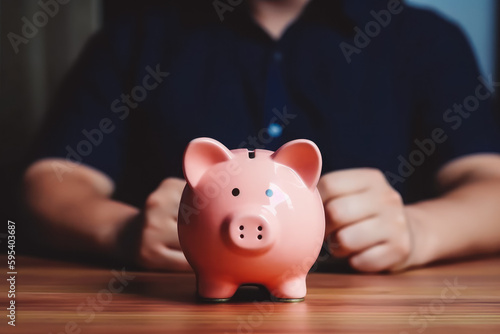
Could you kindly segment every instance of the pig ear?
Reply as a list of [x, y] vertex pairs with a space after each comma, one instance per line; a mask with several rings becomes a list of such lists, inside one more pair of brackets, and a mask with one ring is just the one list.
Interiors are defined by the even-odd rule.
[[233, 154], [221, 143], [211, 138], [198, 138], [191, 141], [188, 145], [184, 154], [183, 163], [183, 170], [185, 178], [191, 188], [195, 188], [203, 175], [210, 167], [218, 163], [230, 160], [233, 158]]
[[303, 139], [290, 141], [279, 148], [276, 152], [271, 155], [271, 158], [276, 162], [289, 167], [296, 172], [310, 189], [314, 189], [319, 181], [322, 165], [322, 161], [321, 154], [317, 146], [311, 141]]

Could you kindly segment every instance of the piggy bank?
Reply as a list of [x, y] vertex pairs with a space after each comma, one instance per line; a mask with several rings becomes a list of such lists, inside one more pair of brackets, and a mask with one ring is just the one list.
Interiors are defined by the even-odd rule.
[[225, 301], [231, 298], [240, 285], [253, 284], [265, 287], [277, 301], [302, 301], [306, 294], [306, 276], [316, 259], [322, 246], [325, 230], [325, 218], [322, 200], [316, 187], [321, 173], [322, 161], [320, 151], [312, 141], [300, 139], [286, 143], [275, 152], [259, 149], [252, 151], [245, 149], [230, 150], [218, 141], [208, 138], [197, 138], [190, 142], [184, 154], [183, 169], [187, 184], [184, 190], [179, 208], [178, 223], [178, 232], [181, 247], [197, 278], [197, 294], [204, 301]]

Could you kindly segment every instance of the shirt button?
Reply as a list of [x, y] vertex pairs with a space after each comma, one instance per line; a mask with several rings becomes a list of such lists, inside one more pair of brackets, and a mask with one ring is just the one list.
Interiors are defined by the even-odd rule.
[[282, 126], [276, 123], [271, 123], [268, 128], [268, 132], [271, 137], [275, 138], [281, 136], [283, 130]]
[[283, 56], [283, 54], [281, 52], [277, 51], [275, 51], [273, 55], [274, 60], [278, 62], [282, 60]]

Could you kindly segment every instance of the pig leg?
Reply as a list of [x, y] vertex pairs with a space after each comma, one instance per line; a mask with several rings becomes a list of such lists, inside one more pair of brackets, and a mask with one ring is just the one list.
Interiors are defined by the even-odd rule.
[[219, 301], [221, 302], [229, 300], [235, 293], [239, 286], [233, 282], [229, 282], [218, 278], [204, 276], [206, 277], [199, 277], [197, 285], [198, 289], [197, 293], [199, 297], [203, 300], [210, 301]]
[[278, 285], [268, 287], [270, 293], [279, 301], [290, 301], [288, 302], [302, 301], [306, 294], [306, 275], [301, 276], [296, 276], [288, 278], [282, 281]]

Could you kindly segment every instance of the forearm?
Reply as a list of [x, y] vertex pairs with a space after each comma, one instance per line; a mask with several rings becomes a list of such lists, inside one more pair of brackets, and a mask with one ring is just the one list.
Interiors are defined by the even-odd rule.
[[406, 207], [407, 218], [413, 233], [414, 250], [409, 261], [411, 265], [419, 265], [442, 259], [494, 252], [500, 251], [500, 178], [493, 179], [481, 179], [468, 182], [456, 187], [439, 198], [417, 203]]
[[57, 178], [48, 161], [33, 165], [27, 172], [25, 179], [27, 204], [34, 216], [41, 225], [44, 238], [49, 244], [57, 249], [68, 251], [69, 250], [97, 254], [114, 254], [118, 252], [120, 231], [124, 228], [126, 224], [137, 216], [140, 211], [136, 208], [110, 199], [113, 187], [112, 183], [101, 174], [80, 166], [74, 166], [73, 171], [65, 174], [62, 182]]
[[45, 231], [48, 239], [55, 248], [63, 250], [70, 250], [81, 252], [96, 254], [102, 254], [108, 257], [114, 256], [120, 252], [119, 245], [120, 232], [124, 229], [126, 224], [134, 219], [138, 214], [138, 209], [106, 198], [88, 198], [84, 200], [74, 199], [70, 198], [60, 203], [60, 207], [55, 209], [52, 215], [45, 212], [40, 212], [37, 216]]

